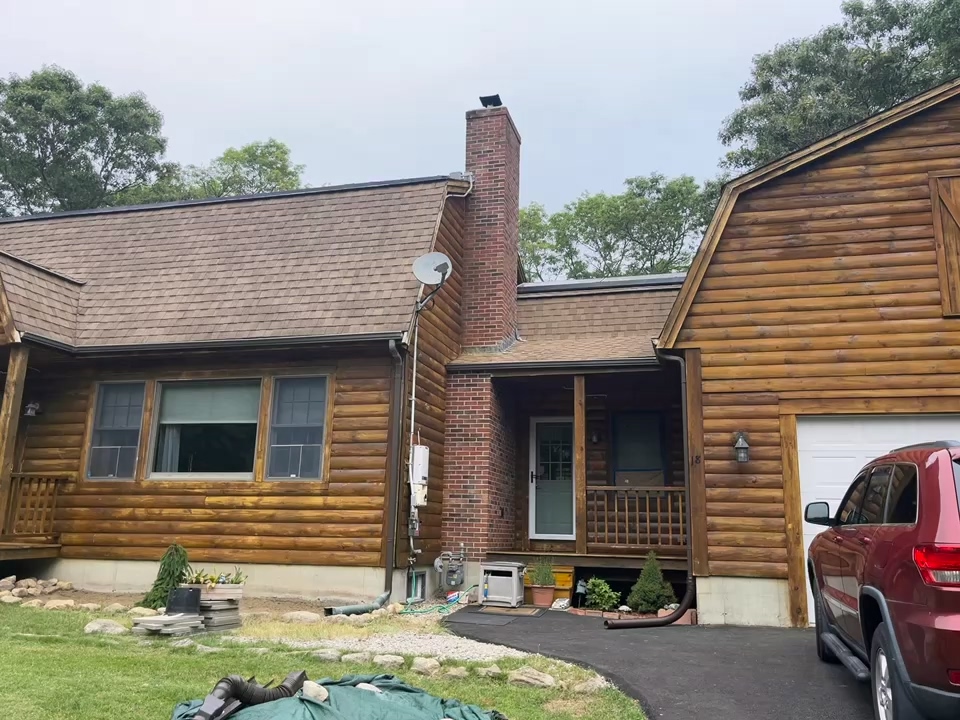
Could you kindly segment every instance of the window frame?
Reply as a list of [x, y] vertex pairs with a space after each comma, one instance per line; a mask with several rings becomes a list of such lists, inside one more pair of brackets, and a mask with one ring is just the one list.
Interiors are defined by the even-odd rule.
[[[148, 410], [148, 403], [149, 381], [141, 378], [126, 378], [122, 379], [95, 381], [92, 388], [87, 425], [84, 435], [84, 444], [82, 449], [81, 466], [82, 479], [86, 482], [136, 482], [142, 454], [144, 433]], [[132, 385], [137, 384], [142, 385], [142, 398], [135, 456], [133, 474], [128, 477], [109, 477], [91, 476], [90, 471], [94, 437], [97, 430], [97, 421], [99, 413], [102, 387], [112, 385]]]
[[[270, 376], [266, 413], [262, 418], [265, 422], [263, 445], [263, 460], [262, 481], [272, 483], [283, 482], [306, 483], [327, 482], [329, 475], [329, 466], [330, 452], [329, 445], [333, 408], [333, 374], [328, 372], [301, 372], [288, 374], [274, 374]], [[320, 446], [321, 452], [319, 477], [300, 477], [280, 476], [274, 477], [270, 475], [270, 459], [273, 446], [271, 437], [274, 427], [274, 416], [276, 405], [279, 399], [278, 384], [286, 380], [301, 380], [304, 379], [314, 380], [323, 379], [325, 384], [325, 399], [324, 416]]]
[[891, 462], [881, 463], [870, 468], [863, 496], [858, 507], [860, 517], [864, 517], [864, 507], [867, 500], [869, 490], [873, 481], [874, 475], [881, 471], [889, 468], [886, 481], [886, 492], [885, 492], [879, 518], [877, 522], [861, 522], [854, 524], [860, 526], [879, 526], [885, 524], [886, 513], [889, 500], [890, 484], [896, 464]]
[[[256, 482], [259, 458], [260, 443], [266, 394], [267, 375], [247, 375], [239, 375], [208, 377], [200, 376], [192, 377], [156, 378], [152, 407], [151, 428], [150, 437], [143, 474], [144, 481], [177, 482]], [[254, 436], [254, 461], [250, 472], [232, 473], [187, 472], [183, 473], [159, 472], [153, 470], [159, 443], [160, 417], [159, 411], [164, 385], [199, 383], [226, 383], [243, 381], [259, 383], [259, 398], [256, 429]]]

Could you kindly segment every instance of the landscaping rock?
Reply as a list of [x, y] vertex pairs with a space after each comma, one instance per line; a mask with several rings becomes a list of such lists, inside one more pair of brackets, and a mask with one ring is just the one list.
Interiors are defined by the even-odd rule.
[[392, 603], [386, 608], [390, 614], [399, 614], [404, 609], [404, 605], [400, 603]]
[[5, 591], [0, 591], [0, 597], [11, 596], [12, 592], [8, 590], [3, 590]]
[[303, 683], [302, 692], [303, 696], [319, 703], [325, 702], [329, 696], [328, 690], [324, 686], [312, 681], [308, 680]]
[[28, 596], [28, 588], [24, 587], [18, 587], [11, 591], [11, 595], [16, 598], [22, 598]]
[[288, 612], [281, 616], [281, 620], [288, 623], [311, 624], [317, 623], [322, 620], [322, 616], [316, 613], [307, 611], [295, 611], [293, 612]]
[[195, 647], [197, 653], [204, 654], [211, 654], [223, 652], [225, 648], [206, 646], [198, 643]]
[[78, 604], [78, 609], [84, 610], [90, 612], [95, 612], [100, 611], [102, 605], [95, 603], [84, 603], [79, 605]]
[[445, 670], [444, 675], [449, 678], [460, 679], [467, 678], [469, 674], [467, 669], [465, 667], [461, 667], [452, 667]]
[[84, 633], [89, 634], [121, 635], [129, 632], [128, 628], [112, 620], [104, 619], [99, 619], [90, 622], [84, 628]]
[[44, 605], [44, 601], [39, 599], [34, 599], [22, 603], [20, 607], [37, 608], [42, 608]]
[[475, 672], [478, 676], [488, 678], [500, 678], [503, 674], [502, 670], [496, 664], [488, 666], [480, 667], [475, 668]]
[[372, 617], [376, 618], [386, 616], [390, 614], [389, 610], [385, 608], [378, 608], [370, 613]]
[[375, 655], [372, 660], [374, 664], [384, 668], [393, 669], [401, 668], [405, 665], [405, 661], [403, 657], [398, 655]]
[[26, 590], [27, 596], [36, 597], [40, 595], [44, 591], [38, 587], [33, 588], [27, 588]]
[[16, 580], [16, 576], [10, 576], [1, 580], [0, 581], [0, 591], [8, 591], [12, 590], [15, 586]]
[[47, 585], [39, 589], [28, 589], [28, 592], [33, 592], [31, 591], [37, 590], [43, 594], [47, 595], [52, 594], [57, 592], [58, 590], [56, 586], [51, 586]]
[[68, 581], [59, 581], [56, 586], [58, 590], [67, 591], [73, 591], [74, 587], [73, 583]]
[[44, 609], [51, 610], [58, 610], [75, 609], [75, 602], [71, 599], [59, 599], [57, 600], [50, 600], [44, 605]]
[[605, 679], [598, 675], [594, 675], [593, 677], [572, 687], [572, 691], [579, 694], [591, 694], [599, 691], [607, 687], [607, 683]]
[[195, 646], [196, 644], [194, 641], [188, 638], [183, 638], [170, 643], [170, 648], [187, 648]]
[[333, 624], [344, 624], [348, 622], [348, 616], [342, 615], [332, 615], [324, 618], [325, 622]]
[[320, 649], [311, 653], [311, 656], [315, 659], [324, 662], [337, 662], [341, 660], [341, 651], [334, 649]]
[[360, 652], [358, 653], [351, 653], [342, 655], [339, 659], [343, 662], [348, 663], [366, 664], [371, 662], [372, 658], [371, 654], [368, 652]]
[[16, 582], [15, 585], [18, 588], [26, 588], [37, 587], [37, 581], [31, 578], [25, 578]]
[[418, 657], [413, 659], [411, 666], [411, 671], [418, 674], [431, 676], [439, 672], [441, 668], [440, 663], [434, 658]]
[[139, 618], [144, 617], [150, 617], [158, 615], [157, 611], [151, 608], [147, 608], [138, 606], [135, 606], [125, 613], [131, 617]]
[[23, 600], [19, 597], [11, 594], [0, 598], [0, 602], [7, 604], [19, 604]]
[[508, 680], [510, 683], [543, 688], [549, 688], [556, 687], [557, 683], [556, 679], [552, 676], [537, 670], [529, 666], [524, 666], [519, 669], [508, 674]]
[[114, 614], [124, 612], [127, 610], [126, 606], [119, 603], [114, 603], [106, 606], [103, 610], [104, 612]]
[[631, 608], [626, 605], [622, 605], [618, 607], [618, 611], [624, 613], [626, 613], [631, 612]]

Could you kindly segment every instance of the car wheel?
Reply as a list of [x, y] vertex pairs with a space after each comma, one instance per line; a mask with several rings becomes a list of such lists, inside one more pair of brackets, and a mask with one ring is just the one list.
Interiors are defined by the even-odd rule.
[[835, 654], [823, 641], [822, 636], [827, 630], [826, 622], [820, 592], [815, 587], [814, 591], [816, 648], [819, 659], [824, 662], [829, 663], [837, 663], [838, 659]]
[[923, 716], [918, 712], [906, 690], [906, 681], [900, 674], [892, 653], [893, 644], [885, 624], [880, 624], [874, 632], [872, 643], [870, 668], [871, 692], [875, 720], [923, 720]]

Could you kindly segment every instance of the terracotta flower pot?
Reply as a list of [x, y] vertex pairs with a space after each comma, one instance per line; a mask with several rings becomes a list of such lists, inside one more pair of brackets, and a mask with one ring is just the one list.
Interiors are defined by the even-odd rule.
[[541, 586], [533, 585], [531, 588], [532, 602], [535, 607], [549, 607], [553, 604], [554, 586]]

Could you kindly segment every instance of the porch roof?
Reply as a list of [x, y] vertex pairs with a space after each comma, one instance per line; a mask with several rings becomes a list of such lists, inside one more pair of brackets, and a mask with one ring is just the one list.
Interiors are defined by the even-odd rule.
[[643, 364], [655, 360], [653, 339], [657, 337], [679, 289], [682, 276], [676, 276], [673, 283], [635, 284], [618, 287], [599, 287], [596, 283], [588, 285], [555, 286], [548, 292], [526, 292], [518, 295], [518, 322], [520, 339], [503, 349], [476, 348], [466, 350], [450, 364], [452, 368], [512, 366], [528, 364], [534, 366], [561, 364]]

